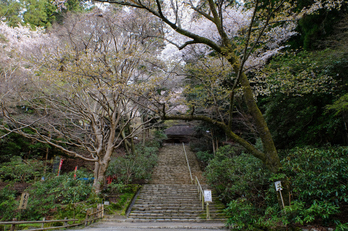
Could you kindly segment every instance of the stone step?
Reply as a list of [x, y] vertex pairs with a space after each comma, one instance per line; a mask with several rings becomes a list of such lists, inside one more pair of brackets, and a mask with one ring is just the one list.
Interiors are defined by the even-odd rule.
[[[196, 221], [205, 217], [204, 211], [201, 206], [201, 202], [198, 197], [195, 185], [184, 185], [186, 186], [178, 185], [151, 185], [153, 186], [145, 185], [135, 203], [128, 218], [136, 219], [136, 221], [143, 220], [149, 221], [153, 220], [157, 221], [188, 220], [192, 220]], [[211, 203], [210, 208], [211, 219], [221, 218], [221, 208], [217, 208]], [[176, 188], [176, 190], [172, 190], [171, 186]], [[186, 191], [190, 190], [189, 193]], [[154, 189], [156, 190], [149, 190]]]
[[191, 202], [183, 201], [170, 201], [166, 200], [160, 201], [161, 200], [155, 201], [157, 200], [152, 201], [146, 200], [140, 200], [135, 202], [137, 203], [135, 204], [144, 205], [145, 205], [149, 207], [151, 206], [152, 207], [156, 206], [161, 207], [168, 205], [169, 207], [170, 205], [177, 206], [175, 205], [181, 206], [185, 206], [185, 205], [189, 206], [194, 205], [198, 206], [202, 204], [198, 201], [189, 201]]
[[131, 213], [132, 215], [145, 214], [199, 214], [202, 212], [199, 210], [154, 210], [148, 211], [150, 210], [145, 211], [141, 211], [137, 210], [139, 211], [134, 211]]
[[[136, 208], [132, 208], [132, 212], [136, 212], [138, 211], [143, 212], [147, 212], [151, 211], [152, 212], [156, 212], [161, 213], [162, 211], [183, 212], [197, 212], [197, 211], [201, 212], [205, 212], [205, 210], [202, 210], [201, 207], [195, 208], [189, 208], [185, 207], [185, 208], [180, 207], [176, 207], [162, 208], [161, 209], [155, 208], [137, 207]], [[215, 209], [209, 208], [210, 213], [211, 212], [218, 213], [224, 213], [219, 209]]]
[[199, 218], [194, 219], [192, 218], [128, 218], [127, 221], [130, 222], [169, 222], [167, 221], [174, 222], [200, 222], [203, 220]]
[[144, 194], [149, 194], [153, 193], [160, 194], [177, 195], [183, 193], [187, 193], [187, 195], [192, 195], [197, 194], [197, 190], [195, 189], [196, 190], [192, 190], [188, 191], [190, 190], [174, 191], [169, 191], [164, 189], [162, 190], [142, 190], [142, 192], [146, 193]]
[[138, 219], [167, 219], [165, 218], [174, 219], [199, 219], [202, 217], [198, 215], [195, 216], [183, 215], [157, 215], [145, 215], [141, 216], [141, 215], [138, 216], [130, 215], [129, 218]]
[[[206, 210], [202, 210], [202, 204], [198, 197], [197, 186], [191, 184], [191, 180], [189, 174], [185, 157], [182, 145], [179, 146], [164, 146], [161, 150], [158, 159], [158, 164], [154, 169], [152, 176], [152, 181], [148, 184], [143, 186], [133, 206], [129, 215], [129, 219], [136, 221], [198, 221], [204, 220]], [[194, 153], [190, 151], [186, 146], [186, 152], [191, 168], [192, 173], [200, 179], [203, 189], [208, 188], [204, 180]], [[220, 217], [222, 208], [216, 207], [214, 201], [210, 206], [210, 211], [211, 217]]]
[[155, 198], [151, 198], [147, 199], [145, 198], [141, 199], [137, 199], [136, 203], [143, 203], [154, 204], [158, 203], [171, 204], [181, 204], [183, 203], [192, 204], [190, 203], [194, 204], [198, 203], [199, 204], [200, 202], [198, 198], [198, 197], [195, 199], [193, 199], [193, 198], [189, 200], [181, 199], [176, 199], [159, 198], [161, 199]]
[[199, 217], [200, 213], [132, 213], [128, 216], [131, 217], [171, 217], [186, 218]]
[[[161, 198], [170, 200], [171, 199], [173, 200], [177, 199], [186, 200], [190, 200], [194, 199], [195, 200], [199, 198], [199, 194], [187, 195], [180, 196], [180, 194], [171, 195], [169, 194], [158, 194], [154, 193], [151, 195], [144, 195], [142, 191], [141, 193], [138, 197], [138, 199], [161, 199]], [[218, 201], [214, 201], [212, 202], [216, 202]], [[214, 196], [213, 197], [214, 199]]]
[[[157, 205], [151, 206], [139, 204], [135, 204], [132, 209], [162, 209], [160, 210], [167, 209], [187, 209], [196, 210], [197, 208], [200, 209], [201, 207], [201, 205], [198, 206], [194, 205], [195, 206], [187, 205]], [[216, 209], [214, 208], [212, 207], [212, 209]]]

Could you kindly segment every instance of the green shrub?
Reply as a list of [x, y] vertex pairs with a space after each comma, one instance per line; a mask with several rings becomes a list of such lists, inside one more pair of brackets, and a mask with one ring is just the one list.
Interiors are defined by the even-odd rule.
[[62, 209], [62, 205], [67, 205], [86, 200], [89, 196], [91, 194], [92, 188], [90, 184], [81, 178], [90, 178], [91, 174], [82, 169], [77, 171], [78, 178], [75, 180], [73, 176], [74, 172], [68, 174], [64, 174], [59, 176], [53, 176], [47, 177], [46, 181], [40, 181], [36, 182], [26, 189], [29, 194], [28, 205], [26, 210], [23, 210], [21, 214], [17, 214], [16, 213], [16, 217], [20, 217], [18, 216], [21, 215], [21, 219], [30, 220], [36, 220], [41, 219], [44, 217], [56, 214]]
[[[48, 148], [50, 148], [49, 144], [44, 144], [24, 137], [16, 133], [12, 133], [0, 140], [0, 163], [9, 162], [14, 156], [19, 156], [25, 159], [33, 159], [41, 157], [45, 154]], [[0, 136], [6, 134], [6, 132], [0, 129]], [[28, 133], [33, 132], [27, 128], [23, 130]]]
[[292, 196], [291, 206], [286, 207], [282, 212], [279, 206], [276, 197], [276, 193], [272, 180], [274, 176], [266, 170], [261, 161], [250, 155], [244, 154], [232, 156], [225, 151], [218, 151], [215, 157], [209, 163], [206, 173], [207, 178], [209, 182], [220, 195], [220, 196], [227, 204], [226, 212], [229, 216], [228, 223], [232, 225], [235, 230], [249, 230], [271, 228], [288, 225], [301, 225], [315, 222], [316, 224], [329, 225], [337, 224], [337, 230], [343, 230], [348, 224], [341, 224], [339, 220], [334, 220], [336, 214], [340, 213], [340, 207], [348, 202], [346, 182], [348, 182], [348, 149], [343, 147], [335, 148], [329, 148], [298, 148], [288, 151], [282, 161], [283, 171], [291, 182]]
[[290, 151], [286, 158], [283, 159], [282, 163], [287, 174], [289, 176], [292, 183], [294, 197], [301, 201], [305, 202], [307, 206], [311, 205], [314, 200], [319, 201], [329, 201], [337, 206], [342, 202], [348, 202], [348, 190], [347, 186], [348, 174], [348, 149], [343, 147], [335, 148], [323, 148], [319, 149], [306, 147], [308, 148], [297, 148]]
[[113, 182], [107, 185], [107, 192], [111, 194], [118, 194], [123, 192], [127, 185], [125, 185], [121, 183], [115, 183]]
[[107, 175], [116, 175], [117, 177], [116, 184], [124, 184], [126, 185], [134, 182], [140, 180], [150, 180], [153, 167], [156, 165], [158, 157], [158, 152], [159, 148], [155, 146], [149, 147], [147, 146], [143, 147], [139, 145], [136, 148], [136, 155], [132, 156], [128, 155], [123, 157], [118, 157], [110, 162], [107, 172]]
[[13, 188], [12, 190], [13, 185], [7, 185], [6, 187], [1, 190], [0, 191], [0, 220], [4, 220], [4, 221], [12, 219], [14, 217], [15, 211], [18, 207], [19, 204], [18, 203], [15, 199], [16, 199], [16, 193], [17, 193]]
[[210, 160], [214, 158], [214, 155], [208, 151], [199, 151], [196, 153], [197, 159], [204, 165], [202, 166], [207, 166], [207, 164], [208, 164]]
[[228, 202], [238, 198], [243, 197], [254, 203], [264, 203], [261, 201], [266, 195], [266, 190], [269, 184], [268, 178], [270, 177], [270, 172], [266, 170], [261, 161], [249, 154], [244, 154], [236, 155], [233, 147], [225, 146], [218, 150], [214, 158], [210, 161], [208, 166], [207, 166], [205, 174], [208, 181], [218, 193], [223, 201]]
[[35, 160], [24, 160], [20, 157], [17, 156], [10, 159], [12, 160], [9, 162], [4, 163], [0, 165], [0, 178], [2, 181], [13, 182], [21, 182], [21, 183], [33, 181], [36, 177], [38, 179], [42, 176], [43, 172], [43, 162]]
[[228, 206], [226, 210], [225, 210], [228, 217], [229, 217], [228, 221], [228, 225], [230, 225], [232, 229], [245, 230], [253, 230], [254, 226], [258, 219], [255, 206], [254, 206], [244, 198], [239, 198], [241, 199], [233, 200], [227, 204], [229, 205]]
[[[289, 151], [287, 157], [282, 160], [283, 167], [292, 184], [292, 191], [294, 199], [292, 208], [288, 208], [289, 214], [293, 214], [292, 217], [289, 217], [291, 222], [301, 223], [308, 223], [319, 219], [326, 224], [332, 222], [332, 217], [340, 212], [339, 208], [344, 203], [348, 203], [348, 190], [347, 186], [348, 178], [348, 149], [344, 147], [332, 148], [313, 148], [307, 147], [305, 148], [297, 148]], [[334, 222], [339, 223], [339, 221]]]
[[122, 184], [118, 184], [113, 182], [107, 185], [107, 192], [111, 194], [116, 194], [129, 193], [133, 193], [137, 191], [139, 187], [139, 185], [135, 184], [127, 184], [129, 185]]
[[155, 130], [153, 134], [154, 135], [154, 139], [158, 142], [162, 142], [162, 140], [167, 139], [167, 136], [163, 131], [159, 130]]

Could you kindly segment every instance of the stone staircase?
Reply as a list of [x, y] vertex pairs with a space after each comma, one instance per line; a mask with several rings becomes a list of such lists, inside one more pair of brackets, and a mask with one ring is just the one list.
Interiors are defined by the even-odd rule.
[[146, 220], [167, 221], [194, 221], [199, 218], [201, 211], [201, 205], [197, 197], [197, 189], [192, 185], [186, 185], [172, 184], [168, 185], [160, 184], [154, 184], [152, 185], [145, 185], [137, 199], [136, 203], [133, 207], [131, 212], [128, 218]]
[[[197, 188], [191, 181], [182, 145], [169, 145], [162, 148], [159, 157], [159, 161], [153, 173], [152, 180], [149, 184], [143, 186], [132, 208], [127, 220], [130, 221], [181, 221], [204, 221], [206, 217], [205, 210], [202, 210], [202, 205], [199, 199]], [[194, 153], [189, 151], [187, 146], [186, 149], [193, 177], [197, 176], [202, 185], [203, 189], [207, 188]], [[210, 215], [211, 219], [220, 221], [224, 218], [222, 213], [223, 205], [216, 200], [209, 205]]]

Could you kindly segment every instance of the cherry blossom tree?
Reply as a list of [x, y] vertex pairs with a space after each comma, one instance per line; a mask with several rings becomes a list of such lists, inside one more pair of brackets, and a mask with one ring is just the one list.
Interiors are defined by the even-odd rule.
[[15, 93], [25, 90], [31, 73], [30, 69], [24, 67], [29, 65], [25, 58], [29, 58], [32, 55], [39, 55], [41, 47], [48, 47], [57, 40], [55, 37], [44, 33], [43, 28], [38, 28], [34, 30], [26, 26], [19, 25], [15, 27], [8, 26], [5, 22], [0, 22], [0, 37], [1, 35], [0, 44], [0, 97], [0, 102], [3, 104], [14, 104], [19, 100]]
[[[157, 80], [151, 78], [161, 65], [153, 55], [159, 52], [158, 40], [153, 38], [162, 32], [156, 29], [159, 21], [149, 16], [145, 17], [136, 10], [125, 11], [119, 8], [115, 13], [111, 10], [102, 11], [96, 10], [86, 14], [70, 16], [63, 26], [57, 26], [51, 33], [60, 38], [54, 42], [56, 46], [43, 49], [41, 54], [33, 54], [30, 60], [30, 70], [32, 74], [27, 84], [36, 91], [17, 92], [21, 100], [14, 106], [23, 105], [24, 110], [21, 115], [18, 111], [22, 110], [3, 103], [3, 116], [7, 125], [0, 128], [8, 132], [15, 132], [40, 142], [49, 144], [61, 150], [71, 156], [77, 157], [95, 163], [93, 188], [97, 194], [101, 191], [105, 178], [105, 173], [113, 153], [124, 141], [138, 132], [142, 125], [151, 122], [151, 117], [141, 123], [134, 123], [138, 120], [141, 107], [135, 100], [140, 93], [153, 94]], [[30, 133], [23, 131], [23, 127], [30, 128]]]
[[[282, 167], [270, 132], [263, 116], [256, 103], [248, 74], [248, 68], [264, 65], [268, 58], [279, 51], [286, 40], [292, 35], [297, 20], [306, 14], [312, 13], [321, 8], [341, 7], [342, 1], [316, 0], [313, 5], [300, 11], [294, 11], [296, 2], [289, 2], [285, 0], [267, 1], [260, 0], [240, 1], [215, 1], [211, 0], [195, 1], [190, 0], [184, 1], [133, 0], [99, 0], [97, 1], [112, 3], [142, 9], [162, 20], [167, 26], [167, 35], [165, 39], [182, 51], [193, 46], [197, 52], [204, 56], [213, 53], [222, 57], [229, 63], [233, 77], [231, 81], [229, 94], [225, 94], [225, 102], [229, 103], [230, 118], [227, 122], [204, 115], [197, 115], [193, 113], [178, 115], [168, 113], [166, 104], [162, 104], [161, 117], [165, 119], [202, 120], [220, 127], [228, 136], [248, 150], [251, 154], [263, 161], [266, 167], [274, 173], [279, 173]], [[263, 151], [258, 150], [250, 143], [233, 132], [230, 126], [234, 107], [235, 95], [238, 88], [242, 91], [245, 104], [252, 118], [263, 145]]]

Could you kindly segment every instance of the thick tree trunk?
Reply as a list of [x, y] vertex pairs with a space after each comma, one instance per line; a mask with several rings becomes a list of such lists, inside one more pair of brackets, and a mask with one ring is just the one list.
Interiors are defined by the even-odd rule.
[[106, 181], [106, 173], [108, 165], [105, 160], [104, 161], [96, 162], [95, 161], [94, 176], [93, 189], [96, 194], [98, 195], [103, 189], [105, 185]]
[[[243, 92], [245, 101], [250, 114], [255, 122], [256, 128], [262, 141], [264, 153], [264, 157], [263, 162], [270, 171], [274, 173], [281, 173], [281, 165], [279, 157], [271, 134], [265, 119], [257, 105], [251, 88], [250, 83], [245, 73], [242, 71], [240, 78], [240, 83], [242, 87]], [[290, 205], [290, 183], [286, 177], [281, 179], [277, 179], [274, 181], [281, 180], [283, 188], [282, 192], [283, 198], [283, 203], [280, 196], [278, 193], [278, 202], [281, 208], [284, 202], [285, 207]], [[240, 68], [240, 64], [236, 60], [235, 58], [230, 58], [229, 60], [234, 69], [235, 72], [238, 73]]]
[[[136, 155], [138, 153], [136, 153], [134, 141], [134, 140], [132, 135], [129, 139], [130, 147], [132, 155]], [[130, 135], [133, 131], [133, 129], [130, 125], [129, 123], [127, 126], [127, 130]]]
[[264, 163], [273, 173], [277, 173], [281, 166], [278, 154], [270, 132], [266, 122], [262, 114], [257, 105], [252, 92], [249, 81], [243, 72], [241, 78], [241, 83], [243, 90], [246, 105], [247, 105], [249, 112], [254, 119], [257, 130], [262, 141], [265, 157]]
[[95, 193], [98, 194], [101, 192], [104, 186], [105, 175], [106, 169], [103, 169], [103, 165], [98, 162], [95, 162], [94, 174], [94, 178], [93, 187]]

